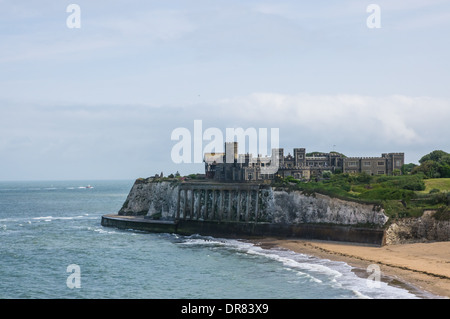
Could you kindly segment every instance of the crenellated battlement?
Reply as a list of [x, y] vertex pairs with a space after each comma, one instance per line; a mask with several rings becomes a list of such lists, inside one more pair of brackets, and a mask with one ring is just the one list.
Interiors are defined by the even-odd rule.
[[[272, 180], [278, 177], [286, 177], [291, 176], [297, 179], [301, 179], [308, 180], [312, 178], [321, 178], [323, 171], [355, 173], [359, 173], [364, 172], [373, 175], [392, 175], [396, 170], [400, 171], [401, 167], [404, 163], [404, 153], [399, 152], [393, 153], [384, 153], [379, 157], [346, 157], [341, 154], [334, 152], [326, 153], [320, 152], [306, 153], [306, 148], [294, 148], [292, 156], [290, 152], [285, 157], [283, 148], [272, 149], [272, 156], [268, 157], [253, 157], [252, 154], [237, 154], [237, 142], [225, 144], [226, 151], [223, 155], [209, 154], [205, 154], [204, 160], [205, 164], [205, 169], [207, 178], [229, 182], [253, 181], [260, 182], [268, 180]], [[225, 153], [232, 155], [227, 157]], [[272, 168], [270, 170], [266, 169], [268, 167]]]

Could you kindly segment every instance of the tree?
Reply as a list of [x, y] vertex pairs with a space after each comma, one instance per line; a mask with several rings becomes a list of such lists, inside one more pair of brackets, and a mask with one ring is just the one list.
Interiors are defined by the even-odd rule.
[[408, 163], [410, 164], [406, 164], [402, 165], [401, 170], [402, 174], [405, 175], [410, 174], [411, 172], [417, 165], [413, 163]]
[[442, 156], [440, 159], [440, 163], [442, 163], [450, 165], [450, 154], [449, 154]]
[[430, 153], [422, 157], [419, 161], [420, 165], [421, 164], [426, 161], [433, 160], [431, 161], [439, 162], [443, 156], [448, 155], [450, 155], [444, 151], [440, 150], [435, 150]]
[[440, 166], [439, 171], [441, 175], [441, 177], [446, 178], [450, 178], [450, 154], [448, 154], [441, 157], [439, 163]]
[[342, 157], [343, 158], [347, 158], [347, 156], [342, 153], [337, 152], [335, 151], [331, 151], [330, 154], [338, 155]]
[[420, 172], [424, 173], [425, 176], [429, 178], [438, 178], [440, 177], [439, 168], [439, 164], [436, 162], [432, 160], [427, 160], [423, 162], [422, 162], [420, 166], [414, 167], [413, 171], [412, 169], [412, 174], [415, 174]]
[[450, 178], [450, 165], [446, 163], [440, 163], [439, 169], [440, 177], [445, 178]]
[[[422, 172], [425, 176], [429, 178], [450, 177], [450, 154], [444, 151], [440, 150], [436, 150], [422, 157], [419, 161], [421, 166], [412, 167], [411, 173], [414, 174]], [[403, 169], [405, 165], [401, 168]]]

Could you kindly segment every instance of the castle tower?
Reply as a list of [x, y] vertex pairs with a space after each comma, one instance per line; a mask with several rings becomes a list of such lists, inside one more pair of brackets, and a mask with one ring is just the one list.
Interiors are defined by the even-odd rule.
[[391, 175], [394, 173], [394, 170], [401, 170], [401, 168], [404, 163], [404, 153], [383, 153], [381, 157], [386, 158], [387, 162], [386, 167], [386, 174]]
[[306, 152], [305, 148], [294, 148], [294, 164], [296, 167], [301, 166], [305, 166], [306, 158]]

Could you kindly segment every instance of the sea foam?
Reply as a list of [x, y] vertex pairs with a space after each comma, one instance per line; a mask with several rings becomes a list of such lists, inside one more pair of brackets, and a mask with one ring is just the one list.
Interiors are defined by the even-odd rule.
[[291, 271], [295, 271], [298, 276], [318, 285], [323, 285], [333, 288], [342, 289], [348, 291], [357, 298], [365, 299], [378, 298], [386, 299], [395, 298], [405, 299], [418, 298], [418, 296], [403, 288], [390, 285], [385, 282], [380, 282], [378, 287], [369, 286], [366, 278], [360, 277], [353, 272], [353, 267], [344, 262], [328, 260], [305, 254], [293, 252], [294, 251], [278, 248], [265, 249], [252, 243], [238, 240], [209, 237], [204, 237], [197, 235], [179, 237], [182, 245], [190, 246], [198, 246], [222, 248], [245, 254], [249, 256], [257, 256], [271, 260], [278, 263], [285, 269]]

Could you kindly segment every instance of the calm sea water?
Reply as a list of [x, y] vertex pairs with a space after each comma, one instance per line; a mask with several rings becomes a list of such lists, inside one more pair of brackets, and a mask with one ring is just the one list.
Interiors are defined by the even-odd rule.
[[[424, 297], [403, 288], [381, 283], [379, 288], [368, 286], [365, 279], [357, 276], [351, 267], [344, 263], [321, 259], [284, 250], [264, 249], [249, 242], [198, 236], [180, 236], [173, 234], [156, 234], [102, 227], [100, 223], [102, 214], [118, 212], [134, 181], [56, 181], [52, 182], [0, 182], [0, 298], [265, 298], [420, 298]], [[72, 275], [79, 275], [80, 288], [68, 288], [67, 279]], [[79, 272], [73, 273], [66, 268], [71, 264], [79, 265]], [[85, 188], [90, 183], [94, 188]]]

